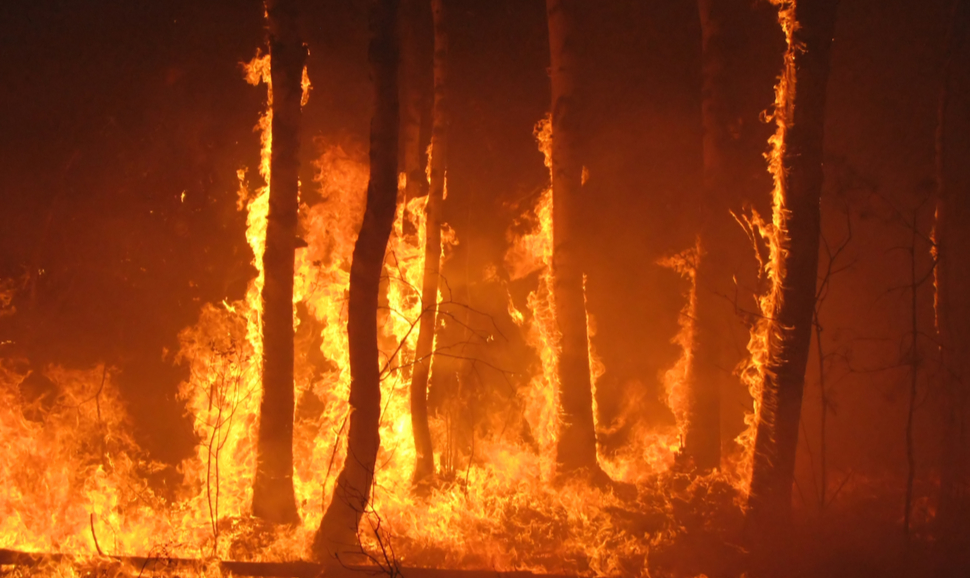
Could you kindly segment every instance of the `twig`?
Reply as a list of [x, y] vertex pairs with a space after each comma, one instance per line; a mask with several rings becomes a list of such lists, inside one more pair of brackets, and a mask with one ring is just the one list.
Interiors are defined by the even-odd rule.
[[105, 556], [104, 552], [101, 549], [97, 537], [95, 530], [95, 514], [91, 512], [90, 517], [90, 526], [91, 532], [98, 554], [103, 557]]

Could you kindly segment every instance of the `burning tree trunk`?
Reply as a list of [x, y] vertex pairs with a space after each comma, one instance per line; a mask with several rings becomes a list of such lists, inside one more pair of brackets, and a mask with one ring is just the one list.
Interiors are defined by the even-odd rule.
[[838, 0], [774, 0], [779, 6], [779, 20], [786, 35], [787, 44], [782, 75], [776, 88], [775, 117], [778, 129], [772, 140], [770, 163], [775, 182], [773, 197], [773, 220], [769, 236], [771, 253], [769, 267], [772, 290], [761, 300], [764, 317], [760, 326], [762, 343], [760, 366], [761, 390], [747, 516], [751, 528], [761, 536], [790, 517], [791, 498], [804, 378], [810, 344], [815, 301], [820, 233], [820, 200], [823, 177], [822, 162], [826, 91], [831, 43], [833, 38]]
[[434, 456], [428, 420], [427, 391], [432, 360], [436, 323], [441, 247], [441, 206], [443, 199], [447, 162], [448, 125], [447, 74], [448, 40], [446, 32], [443, 0], [432, 0], [434, 27], [434, 112], [431, 149], [431, 177], [430, 190], [426, 206], [426, 229], [425, 262], [422, 287], [422, 310], [418, 340], [415, 353], [416, 359], [411, 385], [411, 416], [417, 457], [415, 472], [415, 483], [425, 481], [434, 474]]
[[557, 461], [562, 474], [583, 472], [599, 476], [602, 472], [597, 465], [585, 304], [582, 272], [577, 258], [575, 233], [572, 212], [581, 190], [582, 165], [579, 160], [576, 141], [577, 113], [574, 97], [576, 68], [575, 37], [573, 29], [576, 6], [571, 0], [546, 0], [551, 59], [552, 114], [553, 261], [552, 266], [555, 313], [561, 335], [561, 347], [559, 356], [560, 406], [562, 421], [557, 450]]
[[[957, 258], [966, 250], [967, 238], [960, 224], [967, 221], [967, 192], [970, 179], [966, 166], [967, 147], [952, 137], [965, 133], [970, 118], [966, 112], [967, 85], [960, 86], [951, 78], [955, 59], [966, 54], [966, 49], [959, 52], [970, 23], [970, 4], [965, 0], [954, 0], [945, 41], [943, 78], [938, 106], [937, 130], [935, 135], [937, 206], [935, 236], [936, 268], [936, 318], [940, 341], [940, 360], [942, 368], [944, 411], [944, 436], [941, 460], [938, 514], [938, 528], [944, 540], [953, 540], [970, 506], [970, 496], [966, 495], [966, 449], [967, 431], [966, 415], [968, 393], [965, 378], [966, 339], [970, 332], [966, 322], [967, 309], [961, 294], [966, 290], [968, 270], [965, 258]], [[964, 106], [952, 106], [953, 97], [963, 97]]]
[[358, 525], [368, 503], [380, 441], [380, 376], [377, 324], [378, 297], [385, 252], [395, 216], [397, 189], [397, 166], [399, 126], [397, 15], [399, 0], [375, 0], [371, 6], [370, 23], [371, 38], [368, 53], [375, 96], [375, 106], [370, 135], [370, 175], [365, 213], [353, 254], [350, 277], [348, 321], [349, 355], [351, 377], [350, 400], [351, 411], [345, 463], [338, 477], [332, 499], [314, 539], [313, 553], [318, 559], [325, 560], [359, 550], [357, 535]]
[[708, 243], [709, 233], [716, 226], [717, 220], [728, 213], [729, 162], [726, 156], [732, 140], [729, 127], [737, 115], [731, 104], [727, 57], [734, 48], [729, 16], [743, 5], [729, 0], [698, 0], [702, 37], [702, 122], [704, 131], [702, 144], [704, 191], [695, 275], [696, 299], [692, 364], [687, 373], [688, 401], [687, 423], [684, 434], [684, 453], [700, 470], [709, 470], [720, 466], [720, 410], [719, 375], [717, 362], [719, 337], [716, 328], [716, 286], [720, 280], [716, 265], [723, 261], [720, 243]]
[[262, 367], [263, 396], [260, 408], [257, 466], [254, 484], [253, 515], [278, 523], [295, 523], [299, 521], [293, 485], [294, 345], [293, 322], [293, 295], [294, 263], [297, 238], [299, 129], [301, 112], [303, 68], [307, 52], [298, 35], [295, 4], [292, 0], [266, 0], [272, 79], [272, 140], [269, 207], [263, 263], [265, 279], [262, 295], [263, 360]]

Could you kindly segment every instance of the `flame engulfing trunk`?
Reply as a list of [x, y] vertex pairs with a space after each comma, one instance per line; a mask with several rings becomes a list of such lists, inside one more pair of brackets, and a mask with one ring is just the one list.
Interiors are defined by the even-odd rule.
[[748, 521], [752, 530], [761, 535], [790, 517], [792, 487], [804, 378], [809, 350], [815, 298], [820, 230], [820, 200], [823, 177], [822, 161], [826, 88], [838, 0], [773, 0], [779, 7], [779, 21], [786, 35], [787, 46], [782, 74], [776, 87], [775, 116], [777, 130], [771, 141], [770, 166], [775, 181], [772, 224], [766, 228], [770, 247], [770, 260], [767, 266], [772, 287], [761, 303], [763, 319], [751, 341], [760, 344], [753, 358], [760, 384], [760, 399], [756, 397], [758, 412], [748, 507]]
[[733, 139], [729, 128], [738, 116], [731, 97], [731, 85], [727, 59], [736, 46], [736, 33], [731, 25], [743, 5], [732, 0], [697, 0], [702, 36], [702, 112], [703, 198], [699, 208], [700, 218], [694, 275], [694, 310], [691, 366], [687, 372], [688, 404], [684, 436], [684, 453], [699, 470], [710, 470], [720, 466], [720, 403], [719, 382], [723, 374], [718, 370], [719, 344], [724, 342], [717, 329], [717, 302], [720, 282], [727, 277], [718, 270], [718, 264], [725, 261], [723, 243], [707, 243], [708, 239], [720, 237], [718, 225], [728, 210], [731, 183], [729, 151]]
[[347, 456], [337, 480], [332, 499], [314, 539], [313, 554], [320, 559], [331, 559], [347, 552], [359, 551], [358, 525], [368, 503], [375, 471], [375, 463], [380, 443], [381, 381], [378, 346], [377, 313], [379, 290], [385, 252], [395, 218], [397, 189], [397, 160], [399, 139], [398, 58], [399, 49], [397, 31], [398, 0], [375, 0], [371, 6], [370, 23], [371, 37], [368, 54], [375, 97], [375, 105], [370, 134], [370, 178], [363, 221], [354, 247], [349, 284], [348, 329], [349, 359], [351, 377], [349, 430], [347, 441]]
[[415, 482], [425, 480], [434, 474], [434, 457], [430, 430], [428, 421], [427, 390], [431, 368], [436, 325], [439, 285], [439, 272], [441, 256], [441, 206], [444, 195], [447, 161], [448, 126], [449, 122], [447, 92], [447, 69], [448, 47], [443, 0], [432, 0], [434, 27], [434, 106], [430, 167], [430, 189], [426, 207], [426, 233], [425, 254], [421, 301], [422, 310], [411, 385], [411, 415], [416, 453]]
[[970, 171], [967, 167], [968, 148], [966, 138], [970, 117], [967, 112], [970, 86], [955, 82], [952, 70], [962, 62], [966, 62], [968, 47], [965, 35], [970, 28], [970, 1], [954, 0], [944, 47], [945, 61], [938, 108], [936, 138], [936, 181], [937, 207], [935, 233], [936, 317], [942, 369], [944, 408], [944, 435], [940, 469], [940, 492], [937, 510], [940, 536], [958, 543], [960, 520], [965, 520], [970, 508], [970, 496], [966, 494], [967, 459], [966, 452], [967, 430], [966, 413], [968, 401], [966, 350], [966, 339], [970, 332], [965, 294], [970, 273], [965, 253], [970, 239], [961, 224], [966, 222], [969, 210], [967, 192], [970, 185]]
[[299, 128], [301, 111], [303, 69], [307, 51], [298, 36], [295, 3], [291, 0], [265, 0], [269, 36], [272, 85], [272, 141], [269, 206], [263, 262], [265, 278], [262, 294], [262, 324], [263, 346], [262, 373], [263, 394], [260, 410], [257, 469], [254, 482], [253, 499], [253, 515], [278, 523], [295, 523], [299, 521], [293, 485], [294, 345], [293, 322], [293, 296], [294, 262], [297, 237]]
[[576, 66], [573, 25], [575, 6], [568, 0], [546, 0], [551, 59], [552, 110], [551, 114], [552, 130], [553, 252], [552, 260], [553, 298], [561, 339], [558, 371], [561, 389], [560, 404], [562, 422], [557, 447], [557, 461], [562, 474], [567, 474], [584, 470], [593, 475], [601, 472], [597, 464], [587, 330], [582, 272], [578, 263], [572, 211], [581, 191], [582, 168], [576, 145], [577, 115], [574, 98]]

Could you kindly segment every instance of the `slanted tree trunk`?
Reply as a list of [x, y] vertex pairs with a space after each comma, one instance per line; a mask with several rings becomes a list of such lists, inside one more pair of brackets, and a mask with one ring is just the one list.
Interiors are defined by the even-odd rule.
[[791, 514], [791, 496], [805, 371], [809, 352], [815, 302], [820, 232], [820, 201], [823, 178], [822, 163], [826, 94], [831, 45], [834, 32], [838, 0], [775, 0], [780, 8], [780, 20], [788, 41], [784, 67], [776, 93], [775, 115], [778, 124], [772, 156], [772, 169], [775, 176], [774, 215], [773, 287], [767, 314], [767, 353], [763, 376], [760, 415], [756, 433], [747, 517], [748, 527], [756, 538], [768, 537], [773, 530], [783, 528]]
[[263, 397], [261, 402], [257, 452], [257, 469], [254, 482], [253, 511], [255, 516], [277, 523], [299, 523], [293, 485], [294, 349], [293, 316], [293, 294], [294, 264], [297, 234], [299, 142], [302, 90], [302, 74], [307, 52], [298, 35], [295, 2], [291, 0], [266, 0], [272, 79], [272, 145], [269, 207], [263, 263], [265, 278], [262, 294], [262, 326], [263, 348], [262, 371]]
[[427, 390], [432, 361], [436, 323], [441, 247], [440, 224], [447, 163], [448, 126], [449, 122], [447, 91], [447, 69], [448, 47], [443, 0], [432, 0], [434, 27], [434, 106], [431, 151], [431, 177], [430, 190], [426, 206], [426, 229], [425, 262], [422, 286], [422, 312], [416, 351], [416, 359], [411, 382], [411, 416], [417, 457], [414, 478], [415, 483], [427, 481], [434, 473], [434, 456], [428, 420]]
[[943, 401], [943, 443], [940, 466], [940, 484], [937, 523], [941, 541], [950, 544], [959, 543], [960, 522], [967, 517], [970, 498], [966, 492], [967, 465], [966, 461], [968, 388], [964, 380], [968, 377], [964, 360], [968, 354], [966, 340], [970, 334], [966, 319], [968, 312], [965, 296], [970, 270], [965, 254], [968, 239], [964, 224], [968, 216], [968, 194], [970, 187], [970, 149], [964, 136], [970, 125], [967, 103], [970, 89], [966, 82], [958, 83], [953, 76], [954, 65], [965, 62], [968, 50], [967, 31], [970, 27], [970, 1], [954, 0], [950, 14], [948, 29], [944, 44], [944, 66], [938, 108], [937, 128], [935, 137], [937, 214], [936, 219], [936, 316], [939, 335]]
[[351, 377], [350, 400], [351, 408], [346, 460], [337, 480], [333, 496], [314, 539], [313, 555], [326, 562], [360, 551], [357, 538], [358, 525], [368, 503], [373, 481], [376, 458], [380, 443], [380, 377], [377, 324], [378, 297], [385, 252], [394, 219], [396, 206], [399, 134], [398, 51], [397, 21], [399, 0], [374, 0], [371, 6], [370, 23], [371, 38], [368, 52], [375, 97], [375, 105], [370, 134], [370, 178], [363, 222], [354, 248], [350, 276], [348, 315], [349, 356]]
[[573, 212], [581, 191], [582, 166], [577, 151], [577, 114], [575, 96], [577, 65], [574, 27], [576, 6], [575, 0], [546, 0], [551, 58], [552, 118], [553, 261], [552, 266], [554, 308], [561, 336], [561, 349], [559, 357], [560, 407], [562, 421], [557, 450], [557, 460], [561, 474], [569, 475], [583, 471], [591, 475], [599, 475], [601, 471], [597, 463], [591, 387], [587, 329], [582, 271], [578, 260], [576, 235]]

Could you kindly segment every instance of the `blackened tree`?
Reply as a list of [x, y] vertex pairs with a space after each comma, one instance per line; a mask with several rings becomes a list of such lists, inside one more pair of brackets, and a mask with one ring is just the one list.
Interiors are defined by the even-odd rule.
[[790, 519], [792, 488], [805, 373], [809, 352], [816, 295], [820, 233], [820, 202], [823, 179], [822, 161], [827, 81], [838, 0], [773, 0], [779, 7], [779, 19], [787, 38], [784, 66], [777, 88], [774, 114], [778, 129], [772, 141], [771, 166], [775, 181], [771, 236], [771, 293], [763, 299], [764, 360], [760, 370], [761, 388], [760, 410], [755, 439], [747, 517], [748, 527], [754, 537], [765, 537]]

